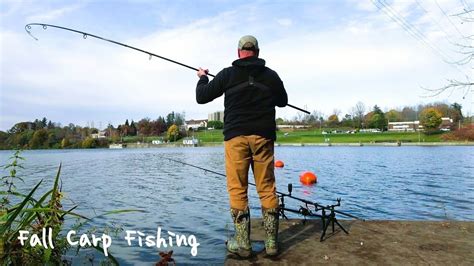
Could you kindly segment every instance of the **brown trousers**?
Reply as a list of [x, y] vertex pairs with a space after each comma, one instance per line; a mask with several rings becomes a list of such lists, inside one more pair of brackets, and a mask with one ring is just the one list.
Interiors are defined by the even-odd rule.
[[255, 135], [248, 136], [237, 136], [225, 142], [225, 159], [226, 165], [227, 185], [230, 201], [230, 207], [234, 209], [245, 210], [248, 205], [248, 171], [251, 166], [254, 174], [256, 187], [262, 207], [268, 209], [278, 207], [278, 200], [276, 193], [274, 170], [274, 144], [273, 140], [268, 139]]

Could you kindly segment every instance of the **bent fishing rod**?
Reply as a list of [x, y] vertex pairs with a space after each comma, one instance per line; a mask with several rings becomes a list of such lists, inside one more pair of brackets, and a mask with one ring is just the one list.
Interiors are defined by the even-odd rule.
[[[25, 26], [25, 31], [34, 39], [38, 41], [38, 38], [32, 35], [31, 30], [32, 26], [41, 26], [45, 31], [48, 27], [60, 29], [80, 34], [82, 34], [83, 38], [85, 39], [90, 36], [91, 37], [108, 42], [121, 46], [141, 52], [147, 54], [149, 58], [156, 57], [178, 65], [197, 71], [198, 69], [189, 65], [170, 59], [142, 49], [138, 48], [116, 41], [105, 38], [100, 36], [85, 32], [65, 27], [50, 24], [38, 23], [30, 23]], [[310, 112], [308, 111], [290, 104], [287, 104], [287, 106], [310, 115]], [[212, 77], [215, 77], [215, 75], [208, 73], [206, 74]]]
[[[322, 211], [333, 209], [333, 212], [358, 220], [365, 221], [364, 219], [358, 217], [348, 213], [336, 210], [335, 211], [333, 207], [340, 206], [341, 199], [337, 199], [338, 204], [334, 205], [322, 205], [316, 202], [314, 202], [301, 198], [292, 195], [292, 184], [288, 184], [288, 193], [284, 193], [277, 190], [276, 193], [281, 198], [287, 197], [301, 202], [305, 204], [306, 208], [302, 207], [298, 210], [288, 209], [285, 208], [285, 210], [301, 214], [304, 216], [315, 216], [320, 217], [320, 215], [313, 215], [311, 210], [308, 207], [308, 205], [315, 207], [315, 211], [324, 210]], [[221, 176], [226, 177], [226, 175], [222, 173], [208, 169], [192, 164], [170, 158], [162, 156], [158, 157], [177, 163], [188, 166], [208, 172], [217, 175]], [[256, 183], [248, 182], [248, 184], [256, 187]]]

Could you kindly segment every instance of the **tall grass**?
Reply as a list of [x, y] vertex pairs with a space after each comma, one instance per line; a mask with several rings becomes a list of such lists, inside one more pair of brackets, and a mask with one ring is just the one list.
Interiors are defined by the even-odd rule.
[[[65, 211], [62, 206], [63, 194], [59, 186], [61, 170], [61, 163], [54, 178], [53, 187], [42, 194], [37, 195], [37, 191], [44, 181], [41, 180], [30, 190], [26, 193], [22, 193], [16, 189], [15, 183], [19, 181], [23, 183], [23, 178], [18, 175], [18, 170], [23, 168], [20, 162], [25, 159], [20, 156], [20, 151], [16, 151], [4, 169], [8, 170], [9, 175], [1, 177], [2, 182], [0, 194], [1, 198], [0, 203], [0, 265], [56, 265], [69, 264], [62, 258], [70, 248], [70, 246], [63, 234], [65, 228], [63, 228], [65, 219], [70, 217], [79, 219], [79, 225], [75, 225], [75, 231], [92, 220], [73, 212], [77, 205]], [[48, 249], [38, 245], [33, 247], [26, 243], [23, 246], [18, 239], [19, 231], [24, 230], [28, 231], [30, 235], [35, 234], [42, 235], [42, 228], [51, 228], [54, 249]], [[100, 216], [140, 210], [117, 210], [104, 213]], [[118, 264], [115, 258], [109, 254], [108, 261], [114, 264]], [[99, 251], [104, 252], [98, 247], [92, 247]]]

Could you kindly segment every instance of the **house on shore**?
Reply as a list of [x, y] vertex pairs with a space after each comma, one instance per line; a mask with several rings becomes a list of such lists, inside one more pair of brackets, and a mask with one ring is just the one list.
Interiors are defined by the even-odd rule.
[[107, 131], [103, 130], [105, 131], [100, 131], [97, 133], [90, 134], [92, 135], [90, 136], [94, 139], [105, 139], [107, 136]]
[[200, 128], [207, 128], [208, 120], [206, 119], [202, 119], [204, 120], [191, 120], [185, 121], [184, 125], [183, 125], [186, 131], [192, 130], [196, 130]]

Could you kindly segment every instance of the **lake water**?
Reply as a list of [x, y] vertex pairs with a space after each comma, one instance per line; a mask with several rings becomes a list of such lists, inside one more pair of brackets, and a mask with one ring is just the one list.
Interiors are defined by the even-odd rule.
[[[66, 195], [64, 207], [78, 205], [76, 212], [91, 218], [107, 211], [122, 209], [140, 209], [145, 211], [104, 216], [94, 219], [93, 224], [101, 234], [106, 226], [117, 225], [126, 230], [137, 230], [149, 235], [156, 235], [158, 229], [188, 236], [193, 234], [199, 243], [197, 256], [191, 256], [191, 247], [172, 247], [177, 263], [223, 263], [226, 254], [224, 242], [230, 233], [231, 224], [225, 178], [166, 160], [163, 156], [224, 173], [224, 160], [223, 147], [201, 148], [179, 148], [102, 150], [51, 150], [23, 152], [25, 170], [20, 171], [26, 182], [18, 187], [31, 187], [41, 179], [45, 180], [42, 185], [43, 189], [50, 188], [58, 165], [62, 162], [62, 188]], [[276, 169], [277, 186], [280, 191], [287, 192], [287, 183], [293, 183], [294, 195], [325, 204], [332, 204], [337, 197], [343, 198], [339, 210], [370, 220], [474, 220], [474, 148], [470, 147], [275, 147], [275, 158], [285, 162], [284, 169]], [[113, 238], [111, 253], [124, 265], [156, 262], [159, 256], [156, 247], [139, 247], [137, 242], [128, 247], [123, 231]], [[314, 171], [318, 177], [318, 184], [310, 187], [300, 185], [298, 175], [305, 170]], [[251, 215], [256, 218], [261, 216], [255, 188], [250, 187]], [[12, 155], [12, 151], [0, 151], [0, 164], [4, 165]], [[287, 206], [298, 208], [300, 203], [287, 200]]]

